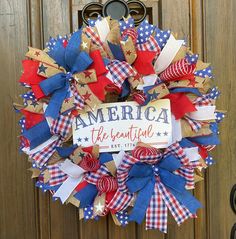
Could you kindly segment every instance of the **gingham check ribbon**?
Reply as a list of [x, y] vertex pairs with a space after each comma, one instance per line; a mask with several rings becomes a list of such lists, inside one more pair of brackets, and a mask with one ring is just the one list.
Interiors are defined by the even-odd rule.
[[53, 142], [41, 150], [35, 153], [29, 155], [30, 158], [33, 159], [37, 166], [38, 167], [40, 168], [43, 167], [54, 153], [56, 151], [56, 147], [57, 147], [61, 146], [62, 140], [60, 139]]
[[134, 76], [137, 74], [135, 70], [126, 62], [125, 61], [113, 60], [107, 65], [108, 69], [110, 72], [112, 76], [112, 80], [117, 87], [121, 88], [124, 81], [129, 77]]
[[83, 98], [78, 92], [74, 84], [71, 84], [71, 89], [72, 93], [74, 96], [74, 105], [77, 107], [75, 108], [83, 109], [85, 105], [84, 99]]
[[67, 179], [68, 175], [64, 173], [64, 172], [59, 169], [59, 164], [54, 164], [52, 165], [48, 165], [47, 168], [49, 172], [50, 176], [50, 178], [48, 182], [50, 186], [54, 186], [62, 184], [66, 179]]
[[194, 162], [190, 162], [189, 158], [186, 155], [183, 149], [179, 144], [180, 143], [174, 143], [165, 150], [164, 155], [168, 156], [166, 155], [172, 154], [179, 159], [182, 165], [182, 167], [175, 171], [175, 173], [185, 178], [186, 180], [186, 187], [189, 188], [194, 188], [194, 168], [198, 167], [200, 165], [196, 165], [192, 163]]
[[[167, 81], [176, 80], [177, 80], [190, 75], [193, 74], [194, 70], [195, 70], [196, 66], [195, 64], [191, 64], [186, 60], [188, 59], [182, 59], [170, 65], [160, 76], [161, 80]], [[194, 75], [191, 76], [194, 77]]]
[[93, 43], [99, 47], [101, 47], [106, 53], [106, 48], [104, 44], [101, 40], [98, 34], [94, 31], [92, 27], [86, 27], [85, 30], [85, 34], [88, 35], [86, 36], [90, 38]]
[[193, 104], [196, 106], [201, 106], [199, 107], [203, 106], [207, 106], [212, 104], [212, 100], [210, 96], [210, 94], [205, 94], [205, 95], [198, 97], [193, 101]]
[[96, 185], [99, 179], [105, 176], [109, 176], [109, 172], [105, 165], [101, 165], [101, 167], [95, 172], [87, 172], [86, 175], [85, 180], [89, 183]]
[[[160, 178], [157, 174], [155, 177], [156, 180], [154, 190], [148, 208], [146, 212], [146, 229], [158, 229], [163, 232], [167, 232], [167, 226], [168, 208], [178, 224], [180, 224], [188, 218], [193, 216], [186, 207], [182, 205], [164, 185], [160, 180]], [[108, 208], [112, 209], [116, 211], [123, 210], [129, 206], [134, 198], [134, 195], [128, 192], [128, 187], [127, 189], [126, 183], [128, 179], [128, 175], [131, 168], [135, 163], [140, 162], [144, 162], [150, 164], [150, 159], [140, 160], [138, 159], [126, 154], [117, 172], [118, 184], [118, 190], [109, 204], [108, 203]], [[160, 161], [156, 158], [156, 162]]]
[[195, 120], [194, 120], [187, 116], [185, 116], [184, 119], [188, 122], [191, 127], [193, 131], [198, 132], [201, 128], [203, 124], [202, 122]]
[[61, 115], [55, 120], [53, 120], [51, 127], [51, 133], [54, 135], [59, 135], [62, 139], [66, 139], [68, 136], [70, 132], [72, 126], [73, 118], [72, 116], [62, 115]]

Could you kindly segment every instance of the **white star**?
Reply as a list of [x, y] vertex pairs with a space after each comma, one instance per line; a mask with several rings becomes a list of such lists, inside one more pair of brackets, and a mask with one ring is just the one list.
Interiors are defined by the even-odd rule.
[[98, 211], [103, 212], [104, 206], [104, 204], [103, 206], [100, 202], [96, 205], [94, 205], [96, 209], [96, 212], [100, 212]]
[[82, 42], [82, 48], [84, 49], [88, 48], [87, 43], [88, 42]]

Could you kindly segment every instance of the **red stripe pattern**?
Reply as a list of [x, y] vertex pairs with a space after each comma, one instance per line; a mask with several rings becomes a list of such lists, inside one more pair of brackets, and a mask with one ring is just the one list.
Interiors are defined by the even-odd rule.
[[98, 170], [100, 166], [99, 160], [94, 158], [93, 158], [91, 154], [87, 153], [83, 158], [79, 165], [82, 168], [86, 171], [89, 172], [94, 172]]
[[118, 186], [117, 181], [114, 177], [109, 176], [105, 176], [98, 179], [97, 184], [96, 186], [100, 193], [104, 193], [111, 192], [117, 190]]
[[176, 62], [172, 64], [163, 72], [160, 75], [161, 80], [166, 81], [173, 81], [186, 79], [190, 79], [194, 78], [194, 76], [193, 74], [196, 67], [196, 65], [195, 64], [191, 64], [185, 59], [181, 59]]

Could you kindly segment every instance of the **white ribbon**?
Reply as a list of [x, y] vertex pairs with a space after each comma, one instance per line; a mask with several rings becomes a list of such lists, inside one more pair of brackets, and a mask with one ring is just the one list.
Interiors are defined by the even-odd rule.
[[61, 171], [62, 171], [69, 176], [68, 177], [54, 194], [53, 197], [60, 198], [62, 203], [64, 203], [69, 197], [76, 187], [82, 180], [85, 170], [70, 161], [71, 160], [66, 159], [59, 167]]
[[124, 157], [125, 153], [126, 152], [122, 150], [117, 154], [112, 154], [112, 155], [116, 168], [118, 168], [122, 161]]
[[196, 106], [197, 111], [191, 112], [187, 114], [191, 119], [198, 120], [212, 120], [216, 118], [215, 113], [216, 106], [215, 105], [213, 106]]
[[184, 41], [185, 40], [176, 40], [172, 34], [171, 34], [165, 46], [162, 50], [154, 65], [154, 67], [157, 73], [158, 74], [164, 71], [171, 63], [181, 47], [183, 45]]
[[59, 139], [59, 136], [55, 135], [53, 135], [53, 136], [43, 143], [39, 145], [35, 148], [31, 150], [30, 151], [30, 147], [25, 147], [21, 150], [25, 153], [29, 155], [36, 153], [39, 151], [43, 150], [46, 147], [55, 141]]
[[180, 120], [176, 120], [173, 114], [172, 114], [171, 118], [172, 124], [172, 141], [171, 145], [172, 144], [178, 141], [181, 141], [182, 137], [181, 123]]
[[144, 84], [142, 85], [138, 85], [137, 88], [139, 90], [143, 90], [143, 87], [154, 85], [158, 77], [156, 74], [149, 74], [151, 75], [143, 76], [143, 80]]
[[95, 25], [97, 29], [99, 35], [102, 42], [105, 42], [106, 40], [106, 38], [109, 32], [110, 32], [110, 28], [106, 18], [105, 18], [100, 21], [96, 21]]
[[201, 157], [199, 153], [198, 152], [198, 147], [192, 147], [190, 148], [185, 148], [183, 149], [186, 155], [189, 159], [189, 160], [193, 162], [194, 161], [199, 161]]

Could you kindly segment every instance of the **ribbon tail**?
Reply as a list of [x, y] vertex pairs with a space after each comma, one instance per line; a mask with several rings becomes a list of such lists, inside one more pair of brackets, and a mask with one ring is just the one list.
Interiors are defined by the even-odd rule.
[[[162, 198], [161, 194], [159, 191], [157, 183], [156, 183], [154, 188], [154, 192], [151, 198], [149, 206], [146, 212], [146, 230], [149, 229], [159, 229], [161, 232], [166, 233], [167, 233], [167, 225], [168, 213], [168, 209], [163, 199]], [[156, 215], [155, 216], [155, 217], [152, 216]]]
[[66, 85], [62, 88], [55, 91], [52, 96], [50, 100], [47, 109], [46, 107], [45, 115], [46, 117], [50, 117], [54, 119], [58, 118], [59, 114], [59, 113], [61, 109], [62, 104], [66, 97], [68, 93], [69, 86], [69, 82], [66, 82]]
[[68, 177], [59, 188], [53, 196], [53, 198], [60, 198], [61, 202], [64, 203], [69, 197], [76, 187], [81, 181], [83, 176], [82, 175], [78, 178], [76, 178]]
[[129, 221], [134, 221], [140, 224], [143, 220], [145, 216], [146, 212], [147, 209], [150, 202], [150, 200], [153, 194], [155, 183], [155, 178], [153, 177], [146, 185], [146, 186], [141, 189], [138, 193], [138, 195], [133, 209], [130, 215], [129, 216]]
[[174, 197], [172, 193], [170, 193], [168, 189], [159, 181], [158, 186], [159, 191], [161, 194], [162, 198], [164, 201], [178, 225], [179, 225], [185, 221], [187, 219], [192, 216], [192, 215], [188, 209], [185, 206], [181, 205], [179, 201]]

